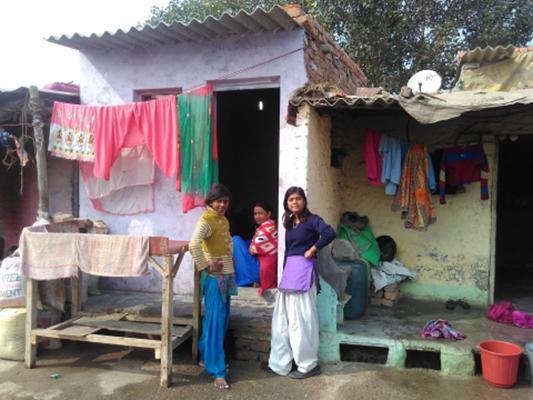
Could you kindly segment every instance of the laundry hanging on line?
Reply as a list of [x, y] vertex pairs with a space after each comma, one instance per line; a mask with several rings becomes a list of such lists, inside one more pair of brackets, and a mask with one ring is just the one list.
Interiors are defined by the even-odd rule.
[[439, 185], [440, 203], [445, 204], [446, 185], [455, 186], [476, 182], [480, 182], [480, 196], [481, 200], [489, 200], [488, 181], [489, 165], [482, 144], [474, 144], [466, 146], [457, 146], [444, 149], [440, 166]]
[[392, 204], [392, 210], [401, 212], [401, 218], [405, 220], [404, 226], [409, 229], [426, 230], [428, 226], [436, 221], [436, 212], [432, 200], [429, 185], [429, 156], [425, 145], [417, 144], [410, 145], [403, 167], [401, 183]]
[[96, 210], [117, 215], [131, 215], [154, 211], [154, 161], [145, 145], [122, 149], [120, 155], [112, 166], [109, 180], [99, 179], [93, 175], [93, 163], [80, 162], [80, 173], [86, 190], [87, 196]]
[[52, 112], [49, 133], [49, 142], [48, 149], [50, 153], [57, 157], [73, 160], [94, 162], [95, 158], [94, 142], [96, 113], [95, 112], [96, 108], [88, 106], [66, 103], [54, 102]]
[[111, 168], [123, 148], [129, 148], [145, 144], [160, 170], [169, 178], [176, 177], [177, 181], [176, 187], [179, 187], [179, 140], [176, 99], [174, 95], [157, 99], [120, 105], [94, 106], [77, 105], [54, 102], [49, 150], [56, 156], [75, 160], [93, 162], [93, 174], [98, 178], [109, 180]]
[[381, 183], [385, 185], [385, 195], [395, 195], [398, 187], [401, 181], [402, 165], [409, 146], [408, 142], [404, 139], [394, 138], [387, 135], [381, 135], [379, 146], [379, 155], [382, 159]]
[[363, 148], [363, 159], [365, 162], [366, 175], [371, 186], [381, 186], [382, 166], [382, 159], [379, 153], [380, 133], [377, 132], [367, 128]]
[[215, 116], [212, 86], [207, 85], [189, 92], [178, 96], [178, 104], [180, 139], [181, 173], [182, 210], [185, 213], [196, 207], [204, 205], [205, 199], [213, 184], [218, 183], [218, 152]]
[[168, 96], [159, 99], [121, 105], [105, 106], [84, 106], [55, 102], [53, 110], [49, 149], [52, 154], [64, 158], [79, 160], [81, 173], [89, 198], [95, 209], [101, 211], [119, 215], [129, 215], [154, 211], [154, 161], [167, 177], [176, 179], [176, 189], [180, 186], [179, 165], [179, 136], [177, 116], [177, 105], [175, 96]]

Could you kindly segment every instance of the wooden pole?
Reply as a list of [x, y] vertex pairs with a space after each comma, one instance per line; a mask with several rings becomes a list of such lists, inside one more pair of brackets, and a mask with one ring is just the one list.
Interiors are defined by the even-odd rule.
[[26, 368], [34, 368], [36, 361], [36, 356], [37, 344], [33, 337], [32, 332], [37, 326], [37, 282], [27, 276], [26, 281], [26, 311], [25, 334], [25, 364]]
[[172, 382], [172, 371], [173, 355], [172, 338], [173, 316], [173, 281], [171, 272], [172, 268], [172, 256], [170, 255], [163, 256], [162, 291], [162, 306], [161, 329], [161, 372], [160, 383], [162, 387], [169, 387]]
[[39, 92], [37, 86], [29, 86], [29, 92], [30, 98], [29, 105], [29, 109], [32, 116], [32, 122], [34, 134], [35, 148], [35, 155], [36, 161], [38, 182], [39, 202], [38, 217], [49, 220], [49, 198], [47, 174], [47, 167], [45, 141], [44, 139], [43, 128], [44, 124], [41, 113], [41, 104], [39, 98]]

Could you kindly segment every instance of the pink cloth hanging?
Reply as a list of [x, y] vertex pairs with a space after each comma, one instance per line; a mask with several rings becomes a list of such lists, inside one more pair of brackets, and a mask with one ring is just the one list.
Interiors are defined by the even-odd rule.
[[379, 152], [379, 146], [381, 135], [371, 129], [367, 129], [363, 149], [363, 159], [365, 162], [367, 178], [369, 182], [372, 186], [381, 186], [382, 162], [382, 158]]
[[176, 96], [168, 96], [158, 99], [120, 105], [102, 106], [85, 106], [54, 102], [54, 106], [51, 121], [49, 150], [58, 157], [94, 162], [93, 175], [104, 180], [109, 180], [111, 168], [123, 148], [146, 145], [157, 165], [168, 178], [176, 177], [176, 188], [180, 188], [180, 166], [179, 137]]
[[94, 142], [95, 122], [95, 107], [91, 107], [68, 103], [54, 102], [51, 118], [49, 133], [49, 141], [48, 150], [56, 157], [74, 160], [93, 162], [95, 158]]
[[103, 106], [96, 107], [95, 130], [95, 157], [93, 173], [97, 178], [109, 180], [111, 168], [119, 154], [121, 149], [141, 145], [146, 145], [153, 157], [157, 165], [168, 178], [176, 177], [177, 181], [176, 187], [179, 187], [179, 141], [176, 96], [168, 96], [158, 99], [121, 105]]

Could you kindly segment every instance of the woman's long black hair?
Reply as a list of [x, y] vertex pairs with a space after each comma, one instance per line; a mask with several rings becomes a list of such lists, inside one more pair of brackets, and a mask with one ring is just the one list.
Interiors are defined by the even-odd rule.
[[291, 195], [296, 194], [300, 195], [304, 200], [304, 208], [299, 216], [300, 222], [305, 222], [312, 214], [309, 210], [307, 206], [307, 199], [304, 190], [300, 187], [293, 186], [288, 189], [287, 190], [284, 197], [283, 206], [285, 211], [283, 217], [283, 226], [287, 229], [291, 228], [294, 222], [295, 215], [291, 213], [288, 207], [288, 199]]

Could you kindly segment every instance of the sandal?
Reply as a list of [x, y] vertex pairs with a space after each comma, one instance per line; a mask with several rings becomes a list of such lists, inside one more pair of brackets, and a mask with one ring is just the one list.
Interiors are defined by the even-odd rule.
[[449, 299], [445, 304], [445, 308], [449, 310], [454, 310], [458, 304], [455, 300]]
[[214, 384], [215, 388], [224, 390], [225, 389], [229, 389], [230, 387], [225, 378], [217, 378], [214, 380]]
[[465, 310], [469, 310], [470, 308], [470, 306], [468, 302], [467, 302], [463, 299], [458, 299], [456, 302], [456, 304], [463, 308]]

